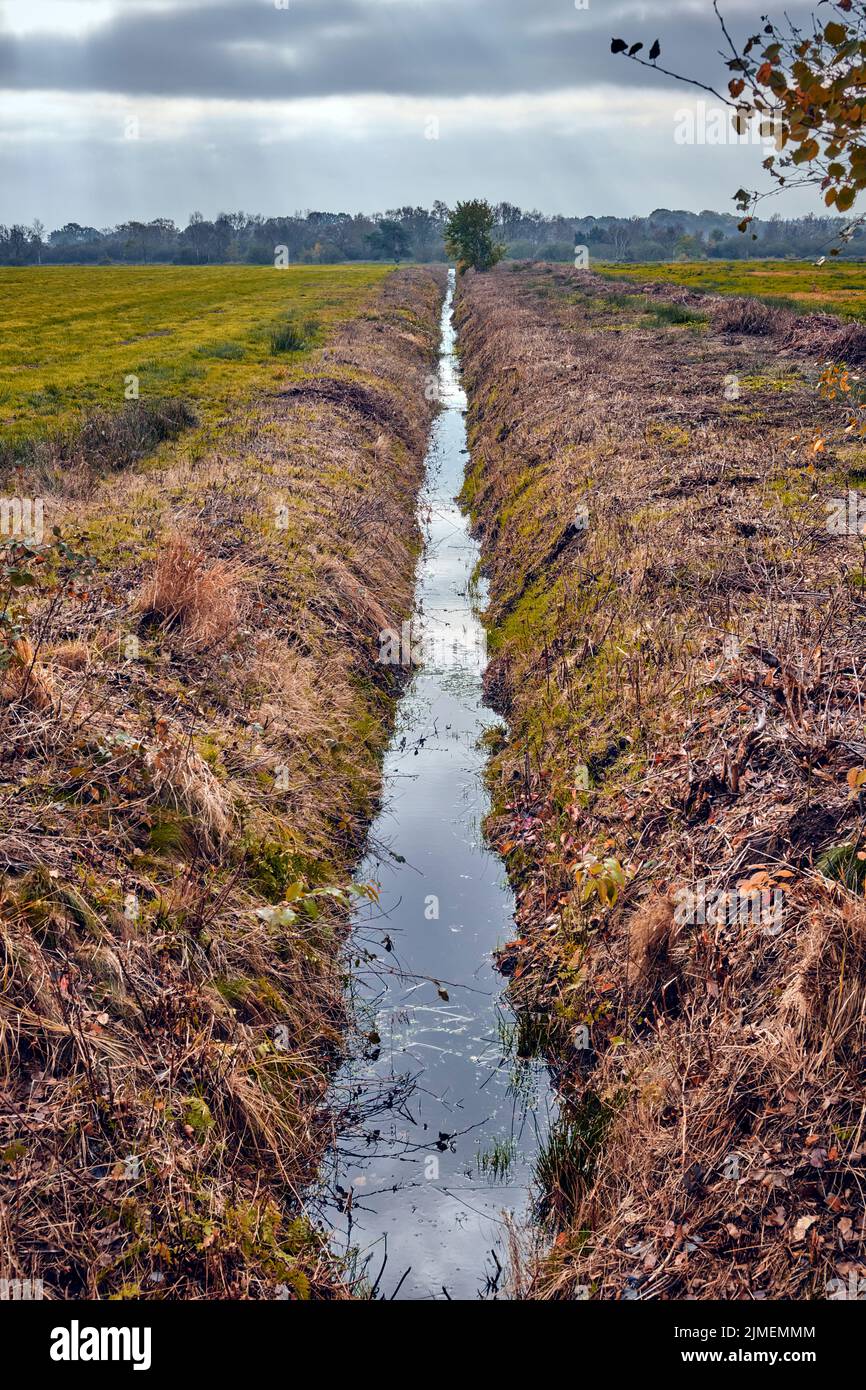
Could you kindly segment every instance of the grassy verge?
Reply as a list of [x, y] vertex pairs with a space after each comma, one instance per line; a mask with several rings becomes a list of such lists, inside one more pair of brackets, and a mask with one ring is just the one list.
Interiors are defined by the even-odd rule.
[[812, 263], [765, 260], [743, 261], [710, 261], [637, 265], [603, 265], [598, 268], [606, 277], [659, 287], [674, 285], [705, 293], [755, 297], [772, 305], [802, 313], [836, 314], [843, 318], [861, 321], [866, 317], [866, 265], [829, 260], [819, 268]]
[[50, 462], [64, 474], [64, 487], [74, 466], [102, 460], [93, 439], [105, 427], [115, 436], [127, 433], [126, 423], [155, 404], [183, 400], [200, 449], [211, 447], [222, 431], [229, 410], [280, 383], [287, 353], [311, 347], [356, 310], [388, 271], [381, 264], [338, 267], [55, 267], [0, 270], [0, 301], [7, 330], [0, 353], [0, 469], [41, 462], [44, 478], [51, 476]]
[[[1, 552], [0, 824], [0, 1029], [4, 1095], [0, 1126], [0, 1234], [6, 1278], [42, 1278], [49, 1298], [340, 1297], [327, 1251], [304, 1217], [301, 1196], [330, 1127], [321, 1105], [345, 1025], [340, 948], [350, 896], [346, 887], [378, 795], [380, 762], [398, 685], [376, 660], [379, 631], [408, 612], [419, 537], [414, 512], [431, 412], [424, 386], [435, 361], [442, 283], [426, 270], [406, 270], [381, 281], [312, 353], [296, 344], [265, 392], [225, 391], [216, 444], [183, 434], [136, 468], [111, 471], [84, 491], [61, 473], [46, 508], [43, 538], [7, 537]], [[328, 300], [328, 273], [318, 271], [321, 299]]]
[[862, 476], [863, 448], [838, 443], [833, 402], [816, 392], [821, 364], [774, 338], [656, 315], [594, 276], [530, 266], [465, 278], [458, 309], [473, 458], [465, 490], [490, 580], [488, 692], [506, 723], [492, 747], [490, 835], [507, 861], [518, 899], [518, 931], [500, 955], [528, 1039], [555, 1064], [565, 1112], [541, 1159], [541, 1208], [553, 1245], [533, 1273], [536, 1298], [821, 1298], [861, 1276], [866, 927], [862, 898], [863, 780], [862, 650], [865, 631], [862, 541], [828, 527], [835, 503]]

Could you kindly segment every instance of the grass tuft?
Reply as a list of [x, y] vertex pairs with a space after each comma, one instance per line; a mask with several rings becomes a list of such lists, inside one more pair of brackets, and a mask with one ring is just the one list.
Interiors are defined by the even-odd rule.
[[320, 322], [314, 318], [301, 319], [294, 314], [273, 330], [270, 336], [270, 350], [273, 355], [289, 352], [298, 352], [306, 350], [317, 342], [320, 331]]

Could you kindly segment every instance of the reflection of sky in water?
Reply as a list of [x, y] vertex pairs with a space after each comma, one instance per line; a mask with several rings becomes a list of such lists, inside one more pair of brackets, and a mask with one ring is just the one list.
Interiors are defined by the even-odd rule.
[[[456, 372], [449, 302], [444, 309], [440, 387], [444, 406], [433, 425], [421, 514], [428, 540], [419, 571], [412, 638], [425, 660], [401, 702], [395, 734], [385, 762], [385, 807], [372, 828], [370, 852], [358, 879], [381, 883], [381, 904], [358, 912], [357, 941], [375, 952], [386, 970], [358, 987], [359, 1005], [379, 1039], [366, 1059], [347, 1064], [337, 1082], [338, 1101], [355, 1085], [374, 1095], [408, 1074], [416, 1080], [409, 1096], [388, 1108], [378, 1110], [344, 1136], [337, 1148], [335, 1182], [352, 1194], [352, 1215], [328, 1208], [338, 1247], [357, 1246], [372, 1281], [388, 1253], [379, 1291], [390, 1298], [407, 1268], [399, 1298], [475, 1298], [505, 1259], [503, 1211], [524, 1214], [538, 1131], [547, 1130], [548, 1094], [544, 1069], [517, 1065], [502, 1052], [502, 979], [491, 965], [491, 951], [511, 935], [513, 903], [501, 863], [484, 845], [481, 827], [487, 805], [481, 775], [486, 757], [476, 743], [495, 718], [481, 704], [481, 675], [486, 660], [483, 630], [471, 605], [470, 582], [479, 552], [453, 499], [461, 486], [466, 458], [465, 399]], [[504, 1183], [489, 1177], [482, 1160], [494, 1147], [513, 1146], [515, 1157]], [[386, 934], [393, 950], [381, 949]]]

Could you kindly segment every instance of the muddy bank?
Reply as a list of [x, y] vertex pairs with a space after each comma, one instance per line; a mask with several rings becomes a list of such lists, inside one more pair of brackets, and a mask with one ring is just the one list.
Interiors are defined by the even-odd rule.
[[507, 267], [464, 280], [458, 313], [473, 459], [466, 490], [490, 583], [488, 691], [509, 729], [489, 768], [495, 808], [488, 827], [506, 861], [516, 892], [518, 930], [501, 958], [516, 1001], [554, 1064], [566, 1106], [543, 1159], [553, 1251], [534, 1270], [534, 1297], [655, 1298], [826, 1298], [861, 1275], [866, 948], [861, 859], [863, 580], [860, 542], [827, 524], [864, 466], [863, 449], [836, 444], [836, 403], [815, 392], [821, 363], [749, 333], [723, 332], [705, 316], [659, 311], [567, 269]]
[[413, 269], [396, 272], [325, 345], [276, 379], [273, 393], [226, 419], [220, 447], [201, 456], [182, 442], [138, 470], [116, 475], [82, 502], [73, 483], [51, 501], [51, 515], [72, 550], [52, 549], [32, 588], [22, 645], [3, 678], [0, 954], [3, 964], [0, 1242], [4, 1277], [44, 1280], [45, 1297], [222, 1298], [341, 1296], [321, 1240], [302, 1215], [297, 1195], [315, 1167], [324, 1137], [320, 1108], [345, 1023], [340, 948], [349, 902], [344, 893], [380, 789], [380, 765], [401, 677], [376, 663], [379, 631], [407, 615], [420, 536], [414, 509], [433, 406], [426, 385], [435, 365], [444, 274]]

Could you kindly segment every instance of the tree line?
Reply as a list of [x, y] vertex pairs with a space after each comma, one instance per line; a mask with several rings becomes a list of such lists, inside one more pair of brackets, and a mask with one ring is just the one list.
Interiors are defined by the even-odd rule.
[[[131, 221], [100, 229], [72, 222], [49, 232], [41, 222], [0, 227], [0, 264], [16, 266], [76, 263], [104, 265], [117, 263], [202, 265], [232, 263], [263, 265], [278, 263], [330, 263], [359, 260], [413, 261], [447, 261], [446, 238], [451, 209], [439, 200], [430, 209], [408, 206], [373, 215], [309, 211], [291, 216], [268, 217], [241, 212], [221, 214], [211, 221], [195, 211], [182, 228], [166, 217], [147, 222]], [[504, 202], [493, 206], [493, 236], [510, 258], [572, 262], [576, 246], [586, 246], [590, 261], [633, 261], [771, 258], [807, 259], [821, 256], [849, 223], [837, 216], [753, 219], [746, 237], [738, 229], [738, 217], [727, 213], [658, 209], [646, 217], [575, 217], [550, 215]], [[843, 256], [860, 259], [866, 250], [863, 230], [857, 227], [844, 242]]]

